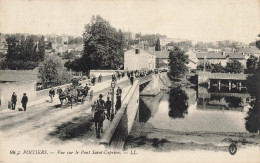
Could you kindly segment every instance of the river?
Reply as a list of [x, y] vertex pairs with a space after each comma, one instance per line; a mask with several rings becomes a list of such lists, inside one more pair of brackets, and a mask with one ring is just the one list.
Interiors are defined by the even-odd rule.
[[176, 142], [177, 133], [184, 133], [179, 135], [178, 141], [184, 135], [188, 135], [196, 133], [218, 133], [245, 133], [254, 132], [254, 126], [250, 125], [255, 118], [250, 117], [249, 108], [250, 97], [249, 94], [243, 93], [209, 93], [206, 88], [199, 87], [198, 89], [188, 88], [176, 88], [172, 89], [168, 92], [163, 92], [154, 97], [148, 96], [141, 96], [140, 98], [139, 113], [138, 111], [139, 121], [135, 122], [126, 142], [126, 148], [141, 147], [146, 146], [148, 141], [151, 140], [151, 148], [153, 147], [154, 141], [158, 144], [167, 142], [174, 139]]

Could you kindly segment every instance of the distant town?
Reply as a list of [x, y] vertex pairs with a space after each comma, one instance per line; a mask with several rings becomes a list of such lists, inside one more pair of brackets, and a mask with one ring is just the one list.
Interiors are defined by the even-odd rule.
[[[37, 35], [20, 33], [12, 34], [0, 34], [0, 123], [0, 130], [6, 143], [11, 145], [14, 140], [27, 143], [28, 136], [32, 146], [65, 147], [69, 148], [75, 144], [79, 147], [94, 148], [99, 147], [121, 151], [123, 149], [125, 154], [136, 154], [135, 150], [159, 152], [182, 150], [200, 150], [228, 152], [232, 155], [236, 154], [237, 148], [242, 146], [259, 148], [259, 136], [260, 126], [259, 122], [260, 98], [259, 90], [260, 72], [260, 39], [248, 44], [232, 40], [206, 42], [176, 38], [169, 38], [165, 35], [136, 33], [115, 28], [105, 19], [97, 15], [92, 17], [90, 22], [86, 24], [82, 37], [66, 35]], [[66, 153], [59, 150], [57, 154]]]

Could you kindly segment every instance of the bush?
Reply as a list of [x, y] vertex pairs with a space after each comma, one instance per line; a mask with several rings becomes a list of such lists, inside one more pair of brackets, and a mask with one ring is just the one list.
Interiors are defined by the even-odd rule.
[[67, 72], [66, 68], [62, 65], [62, 61], [59, 57], [55, 56], [48, 56], [50, 57], [46, 57], [39, 67], [39, 77], [41, 78], [42, 82], [44, 88], [50, 88], [50, 87], [64, 84], [70, 82], [72, 78], [72, 75], [68, 72]]

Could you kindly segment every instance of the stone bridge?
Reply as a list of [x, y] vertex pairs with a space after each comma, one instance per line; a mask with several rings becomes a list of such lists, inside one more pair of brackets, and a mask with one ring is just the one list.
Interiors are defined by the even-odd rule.
[[[125, 141], [132, 128], [134, 121], [138, 121], [139, 117], [138, 118], [139, 110], [139, 98], [143, 91], [145, 91], [148, 86], [150, 88], [148, 89], [154, 88], [154, 84], [156, 88], [155, 92], [160, 92], [160, 87], [158, 84], [164, 85], [161, 82], [160, 74], [156, 74], [154, 75], [148, 75], [144, 77], [142, 77], [136, 80], [135, 81], [133, 85], [122, 102], [122, 106], [117, 113], [115, 117], [106, 131], [100, 142], [100, 145], [105, 145], [106, 147], [119, 148], [123, 148], [124, 146]], [[143, 85], [147, 85], [146, 86], [142, 92], [141, 88]], [[150, 92], [150, 93], [154, 93], [154, 92]], [[154, 94], [149, 94], [152, 95]]]

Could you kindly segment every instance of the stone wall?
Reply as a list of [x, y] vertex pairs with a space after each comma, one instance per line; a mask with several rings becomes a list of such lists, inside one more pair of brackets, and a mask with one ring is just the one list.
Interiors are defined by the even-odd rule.
[[136, 80], [134, 84], [131, 88], [127, 94], [122, 103], [122, 106], [117, 113], [115, 117], [106, 131], [101, 141], [100, 140], [100, 144], [109, 145], [113, 147], [119, 148], [123, 148], [125, 141], [127, 137], [130, 132], [136, 118], [137, 112], [138, 114], [139, 102], [139, 80]]

